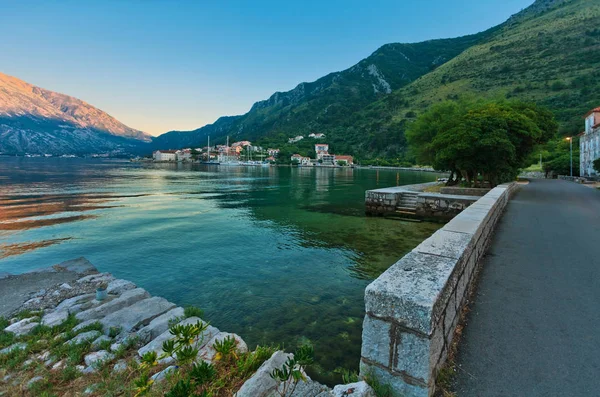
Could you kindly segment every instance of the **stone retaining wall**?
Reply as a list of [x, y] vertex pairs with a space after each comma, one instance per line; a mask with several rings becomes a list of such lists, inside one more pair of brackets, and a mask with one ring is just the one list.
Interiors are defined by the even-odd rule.
[[473, 203], [480, 199], [480, 197], [474, 196], [448, 195], [420, 193], [417, 199], [416, 209], [416, 213], [419, 218], [437, 221], [446, 221], [450, 220], [463, 211]]
[[366, 288], [365, 295], [366, 313], [363, 328], [360, 368], [361, 375], [373, 374], [382, 384], [391, 384], [396, 395], [411, 396], [432, 396], [435, 390], [435, 378], [439, 369], [445, 362], [450, 344], [469, 290], [472, 285], [476, 269], [490, 242], [493, 230], [516, 186], [512, 183], [498, 186], [465, 210], [386, 271]]
[[481, 197], [488, 193], [492, 189], [488, 188], [470, 188], [451, 186], [446, 187], [441, 187], [440, 193], [444, 194], [455, 195], [477, 196]]

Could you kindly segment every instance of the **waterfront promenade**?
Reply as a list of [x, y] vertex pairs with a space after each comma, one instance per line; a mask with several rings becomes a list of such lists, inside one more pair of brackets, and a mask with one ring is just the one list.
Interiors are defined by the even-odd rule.
[[479, 283], [458, 350], [454, 390], [458, 396], [573, 396], [598, 395], [600, 388], [600, 345], [598, 338], [600, 325], [600, 191], [570, 182], [553, 180], [532, 180], [530, 184], [522, 187], [510, 202], [499, 224], [481, 271]]

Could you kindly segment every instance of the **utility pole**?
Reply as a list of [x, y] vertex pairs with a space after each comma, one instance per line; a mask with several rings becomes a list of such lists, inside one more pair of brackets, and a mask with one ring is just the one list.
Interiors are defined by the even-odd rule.
[[573, 139], [574, 138], [570, 137], [565, 138], [570, 142], [570, 176], [573, 177], [573, 150], [572, 143]]

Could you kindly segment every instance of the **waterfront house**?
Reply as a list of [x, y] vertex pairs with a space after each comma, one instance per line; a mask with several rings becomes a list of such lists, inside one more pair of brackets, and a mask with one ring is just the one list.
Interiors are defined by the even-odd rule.
[[238, 141], [240, 142], [236, 142], [231, 145], [232, 147], [237, 148], [237, 147], [242, 148], [247, 146], [251, 146], [251, 142], [249, 141]]
[[580, 136], [580, 176], [598, 176], [598, 173], [594, 170], [593, 165], [594, 160], [600, 158], [600, 107], [593, 109], [585, 115], [585, 131]]
[[293, 138], [289, 138], [288, 142], [291, 143], [295, 143], [305, 138], [302, 136], [297, 136]]
[[301, 163], [303, 158], [304, 157], [299, 154], [295, 154], [291, 156], [291, 160], [292, 162], [296, 162]]
[[323, 158], [323, 156], [329, 155], [328, 150], [329, 152], [329, 145], [327, 144], [315, 144], [315, 150], [317, 157], [318, 160], [322, 160]]
[[269, 156], [276, 157], [279, 155], [280, 149], [278, 149], [268, 148], [267, 151]]
[[154, 152], [153, 153], [153, 157], [154, 161], [176, 161], [177, 159], [177, 152], [174, 150], [158, 150]]
[[192, 153], [191, 149], [187, 148], [189, 149], [184, 149], [176, 151], [176, 160], [179, 161], [191, 161], [192, 159]]
[[269, 158], [268, 156], [265, 160], [268, 162], [274, 162], [276, 161], [275, 157], [271, 156]]
[[300, 163], [302, 165], [306, 166], [311, 165], [311, 158], [309, 157], [302, 157]]
[[335, 161], [338, 163], [342, 163], [345, 165], [353, 165], [353, 157], [349, 155], [336, 155], [335, 157]]

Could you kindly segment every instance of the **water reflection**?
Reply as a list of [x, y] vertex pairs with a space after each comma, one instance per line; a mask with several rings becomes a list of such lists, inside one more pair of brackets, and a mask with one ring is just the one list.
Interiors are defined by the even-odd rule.
[[338, 367], [356, 368], [359, 356], [364, 287], [401, 256], [436, 230], [438, 225], [425, 223], [417, 224], [364, 216], [364, 191], [371, 188], [432, 181], [436, 175], [350, 169], [208, 167], [177, 164], [131, 164], [122, 162], [73, 159], [0, 159], [0, 271], [18, 272], [84, 255], [102, 270], [133, 281], [139, 285], [180, 305], [192, 304], [203, 308], [208, 318], [219, 328], [240, 334], [251, 346], [261, 343], [279, 343], [291, 348], [306, 341], [315, 345], [318, 379], [332, 381], [332, 371]]

